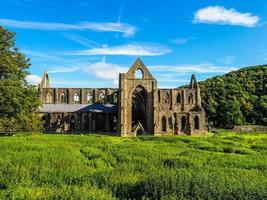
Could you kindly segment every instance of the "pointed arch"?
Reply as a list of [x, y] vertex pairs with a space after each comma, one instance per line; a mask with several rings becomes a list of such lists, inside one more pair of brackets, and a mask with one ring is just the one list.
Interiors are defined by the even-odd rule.
[[46, 98], [46, 102], [49, 103], [53, 103], [53, 96], [51, 92], [48, 92]]
[[98, 98], [100, 103], [104, 103], [105, 101], [105, 94], [102, 92], [100, 92]]
[[62, 94], [61, 92], [60, 98], [60, 102], [63, 103], [67, 103], [67, 95], [63, 92]]
[[197, 116], [195, 116], [194, 121], [194, 128], [197, 130], [199, 130], [200, 125], [199, 122], [199, 117]]
[[90, 91], [87, 95], [87, 103], [93, 104], [91, 103], [93, 103], [93, 96], [91, 92]]
[[118, 93], [116, 92], [113, 94], [112, 101], [114, 104], [118, 103]]
[[80, 97], [78, 93], [76, 91], [73, 96], [73, 99], [75, 103], [79, 103], [80, 101]]
[[137, 68], [135, 72], [135, 79], [144, 79], [144, 73], [142, 69], [141, 68]]
[[162, 132], [166, 132], [167, 130], [167, 121], [165, 116], [162, 116], [161, 121], [161, 128]]
[[135, 74], [136, 76], [136, 72], [139, 68], [142, 72], [143, 78], [141, 79], [154, 79], [154, 78], [149, 71], [142, 61], [138, 58], [133, 64], [126, 74], [127, 78], [134, 79], [136, 79]]
[[132, 116], [131, 114], [132, 120], [131, 118], [132, 125], [132, 129], [139, 121], [145, 130], [147, 130], [147, 123], [146, 125], [147, 120], [146, 116], [147, 108], [147, 97], [148, 95], [146, 90], [143, 86], [139, 85], [131, 92], [131, 104], [132, 112], [131, 110]]
[[189, 103], [193, 103], [193, 94], [191, 92], [188, 97], [188, 101]]
[[165, 103], [169, 103], [170, 101], [170, 95], [167, 91], [165, 94]]
[[176, 101], [179, 105], [182, 101], [182, 98], [181, 93], [178, 93], [176, 99]]

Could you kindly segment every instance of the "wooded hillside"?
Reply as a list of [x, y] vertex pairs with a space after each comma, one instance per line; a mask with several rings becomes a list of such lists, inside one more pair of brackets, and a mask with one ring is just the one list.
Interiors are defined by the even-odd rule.
[[202, 99], [202, 103], [207, 115], [208, 122], [213, 126], [225, 128], [231, 128], [235, 125], [254, 124], [260, 124], [267, 125], [267, 65], [258, 65], [260, 66], [255, 66], [243, 68], [237, 71], [234, 71], [222, 76], [217, 76], [201, 82], [200, 83]]

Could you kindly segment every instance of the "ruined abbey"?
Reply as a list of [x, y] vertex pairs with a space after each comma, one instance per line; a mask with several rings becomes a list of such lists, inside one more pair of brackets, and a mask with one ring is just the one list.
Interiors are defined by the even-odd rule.
[[[52, 88], [50, 84], [48, 73], [44, 73], [43, 78], [39, 86], [40, 96], [42, 104], [39, 111], [45, 122], [45, 128], [46, 132], [68, 132], [91, 133], [105, 133], [122, 136], [134, 136], [143, 134], [156, 135], [172, 134], [174, 135], [179, 134], [196, 135], [205, 133], [205, 113], [201, 105], [200, 89], [198, 84], [194, 75], [192, 75], [191, 82], [187, 88], [158, 89], [157, 81], [151, 74], [147, 68], [140, 59], [137, 59], [127, 73], [123, 73], [119, 75], [119, 88]], [[135, 75], [141, 73], [141, 77]]]

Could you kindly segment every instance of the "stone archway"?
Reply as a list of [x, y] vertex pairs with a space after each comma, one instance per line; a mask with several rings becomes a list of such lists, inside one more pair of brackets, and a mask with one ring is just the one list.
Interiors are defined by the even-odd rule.
[[146, 121], [147, 121], [146, 117], [147, 103], [146, 104], [147, 97], [147, 93], [145, 89], [141, 86], [139, 84], [132, 93], [132, 99], [131, 97], [132, 105], [132, 120], [131, 118], [132, 125], [132, 129], [139, 121], [143, 127], [146, 132], [147, 130]]

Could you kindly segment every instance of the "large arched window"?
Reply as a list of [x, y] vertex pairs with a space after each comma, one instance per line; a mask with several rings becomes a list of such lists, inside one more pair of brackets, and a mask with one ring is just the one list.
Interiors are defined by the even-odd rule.
[[113, 100], [112, 100], [114, 104], [117, 103], [118, 103], [118, 96], [117, 92], [113, 94]]
[[197, 116], [195, 116], [194, 121], [194, 127], [197, 131], [199, 128], [199, 117]]
[[60, 96], [60, 102], [62, 103], [66, 103], [67, 101], [67, 97], [65, 93], [63, 92]]
[[50, 91], [47, 95], [47, 103], [53, 103], [53, 96], [51, 92]]
[[92, 102], [93, 104], [93, 96], [91, 92], [89, 92], [87, 96], [87, 102], [91, 104]]
[[177, 103], [181, 103], [182, 102], [181, 95], [179, 92], [177, 95], [177, 100], [176, 98]]
[[194, 94], [190, 93], [188, 98], [188, 102], [191, 103], [193, 103], [193, 95]]
[[105, 96], [103, 92], [102, 91], [99, 95], [99, 101], [100, 103], [104, 103], [105, 99]]
[[78, 93], [74, 93], [73, 98], [73, 99], [75, 103], [79, 103], [80, 101], [80, 97]]
[[161, 120], [161, 124], [162, 132], [166, 132], [167, 130], [167, 124], [166, 126], [167, 121], [165, 116], [163, 116]]
[[144, 77], [144, 75], [142, 69], [137, 69], [135, 73], [135, 79], [143, 79]]

